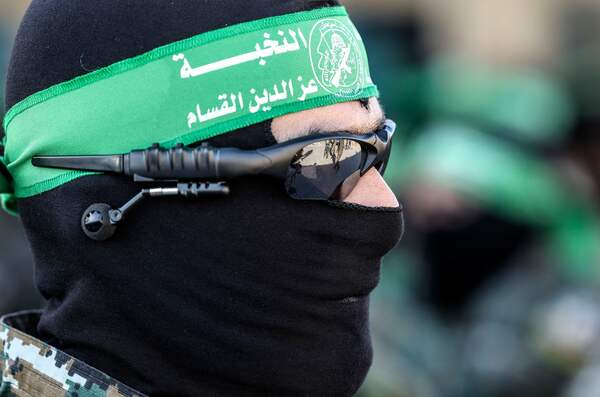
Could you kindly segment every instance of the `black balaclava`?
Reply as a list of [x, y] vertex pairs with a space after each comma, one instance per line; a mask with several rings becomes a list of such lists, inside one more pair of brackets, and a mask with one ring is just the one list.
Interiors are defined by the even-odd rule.
[[423, 238], [424, 273], [423, 288], [427, 299], [436, 311], [449, 319], [459, 318], [482, 288], [511, 265], [511, 261], [535, 238], [536, 231], [533, 226], [506, 219], [488, 211], [483, 211], [474, 218], [462, 224], [435, 228], [424, 233]]
[[[253, 395], [351, 396], [365, 378], [372, 359], [368, 322], [368, 295], [378, 282], [380, 258], [397, 243], [402, 227], [400, 210], [375, 209], [324, 202], [295, 201], [286, 195], [281, 181], [265, 178], [247, 178], [231, 181], [231, 195], [225, 198], [208, 198], [194, 201], [177, 198], [149, 199], [130, 212], [114, 238], [102, 244], [88, 239], [80, 229], [80, 215], [91, 203], [123, 204], [141, 189], [125, 177], [103, 175], [84, 177], [43, 194], [17, 203], [36, 259], [36, 283], [48, 303], [38, 327], [39, 338], [151, 396], [238, 396]], [[240, 22], [337, 4], [333, 1], [271, 0], [244, 2], [229, 0], [118, 1], [96, 0], [34, 0], [18, 34], [8, 77], [7, 107], [42, 89], [177, 40]], [[268, 121], [212, 140], [214, 145], [250, 148], [274, 144]]]

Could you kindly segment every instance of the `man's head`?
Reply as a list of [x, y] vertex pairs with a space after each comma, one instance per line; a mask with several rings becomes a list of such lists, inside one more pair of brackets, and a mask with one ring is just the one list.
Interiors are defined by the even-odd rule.
[[[237, 395], [242, 391], [284, 394], [330, 391], [336, 395], [352, 395], [361, 383], [372, 360], [368, 328], [368, 295], [378, 282], [380, 258], [395, 245], [401, 232], [401, 216], [396, 199], [376, 170], [370, 170], [343, 203], [298, 201], [288, 197], [281, 181], [263, 177], [249, 177], [231, 181], [232, 194], [224, 198], [208, 198], [195, 201], [173, 198], [149, 200], [128, 214], [128, 221], [113, 239], [100, 245], [81, 234], [80, 215], [90, 204], [99, 201], [121, 206], [141, 189], [123, 176], [95, 175], [81, 177], [34, 196], [19, 200], [19, 210], [28, 233], [36, 260], [38, 288], [50, 303], [38, 329], [52, 343], [148, 394], [166, 395], [165, 385], [170, 378], [183, 379], [177, 395], [197, 395], [200, 382], [209, 396], [225, 390]], [[201, 2], [184, 0], [156, 3], [146, 1], [34, 0], [18, 35], [8, 79], [7, 108], [47, 88], [190, 37], [244, 22], [334, 5], [334, 1], [264, 0], [241, 4], [234, 0]], [[367, 97], [362, 101], [349, 101], [287, 114], [208, 139], [213, 146], [256, 149], [317, 132], [373, 133], [384, 119], [378, 100]], [[88, 118], [92, 127], [99, 110], [75, 106], [69, 111]], [[73, 131], [72, 138], [84, 146], [95, 142], [85, 131]], [[136, 109], [118, 110], [119, 122], [135, 116]], [[209, 114], [198, 109], [190, 120]], [[164, 374], [164, 380], [153, 378], [156, 373]], [[331, 76], [339, 86], [345, 80]], [[156, 139], [149, 130], [149, 143]], [[119, 132], [125, 140], [128, 131]], [[350, 58], [339, 61], [350, 65]]]
[[[170, 29], [154, 34], [151, 39], [130, 28], [121, 26], [112, 35], [117, 38], [124, 33], [133, 37], [134, 41], [125, 46], [116, 45], [111, 49], [111, 37], [106, 35], [100, 24], [100, 32], [94, 32], [94, 24], [85, 26], [86, 30], [80, 30], [78, 26], [70, 27], [70, 30], [97, 39], [93, 46], [80, 47], [74, 43], [73, 48], [61, 48], [61, 58], [79, 59], [77, 62], [60, 62], [48, 65], [48, 58], [56, 60], [52, 53], [56, 45], [48, 42], [49, 33], [39, 27], [48, 21], [36, 21], [35, 27], [29, 22], [32, 18], [25, 18], [13, 57], [8, 88], [7, 109], [35, 93], [77, 77], [88, 74], [125, 58], [137, 55], [142, 51], [186, 37], [184, 28]], [[326, 106], [309, 111], [274, 119], [271, 133], [270, 121], [254, 126], [265, 131], [269, 141], [273, 132], [279, 142], [314, 132], [350, 131], [360, 133], [372, 132], [383, 118], [383, 113], [376, 98], [365, 98], [360, 109], [357, 102], [349, 102], [330, 107]], [[322, 56], [310, 61], [328, 77], [326, 84], [343, 85], [344, 79], [336, 77], [338, 71], [347, 71], [354, 81], [365, 73], [352, 72], [361, 69], [356, 60], [357, 54], [340, 32], [337, 27], [331, 28], [327, 24], [318, 27], [323, 33], [316, 51]], [[37, 8], [45, 9], [46, 19], [53, 15], [52, 27], [58, 34], [69, 22], [64, 17], [70, 12], [62, 12], [67, 6], [58, 1], [52, 2], [39, 1], [33, 4], [30, 14]], [[276, 15], [287, 7], [304, 10], [338, 4], [330, 1], [298, 2], [291, 4], [265, 7], [266, 15]], [[367, 204], [397, 205], [395, 200], [381, 182], [373, 184], [384, 197], [381, 203], [371, 196]], [[242, 142], [235, 146], [265, 145], [271, 142], [260, 142], [247, 132]], [[217, 21], [206, 18], [195, 31], [203, 31], [220, 27]], [[328, 53], [334, 52], [340, 43], [347, 45], [348, 57], [336, 57]], [[242, 22], [249, 19], [247, 15], [241, 16], [227, 11], [227, 19]], [[179, 17], [181, 5], [171, 4], [169, 11], [172, 17]], [[137, 13], [136, 5], [129, 4], [121, 7], [132, 13]], [[110, 9], [117, 22], [124, 16], [118, 10]], [[214, 10], [224, 11], [210, 4], [206, 6], [213, 9], [206, 15], [214, 15]], [[99, 4], [98, 15], [103, 15], [105, 5]], [[40, 54], [34, 58], [21, 58], [32, 53]], [[84, 45], [88, 38], [83, 36], [79, 41]], [[192, 118], [196, 121], [196, 115], [189, 113]], [[53, 73], [40, 73], [41, 69]], [[75, 50], [78, 56], [69, 55]], [[322, 48], [330, 50], [322, 54]], [[201, 111], [198, 106], [197, 111], [199, 118]], [[302, 36], [305, 46], [307, 40]], [[35, 19], [40, 19], [39, 12]], [[350, 201], [357, 201], [355, 196]]]

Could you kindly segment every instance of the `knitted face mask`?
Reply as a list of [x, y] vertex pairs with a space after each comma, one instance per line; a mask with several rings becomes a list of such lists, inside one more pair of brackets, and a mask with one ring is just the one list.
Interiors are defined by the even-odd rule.
[[[232, 194], [225, 198], [208, 198], [199, 202], [173, 198], [149, 202], [132, 212], [115, 239], [99, 244], [87, 238], [78, 230], [79, 218], [68, 214], [69, 202], [95, 200], [103, 188], [116, 190], [115, 200], [123, 199], [135, 191], [135, 187], [115, 177], [84, 177], [77, 192], [62, 187], [48, 195], [58, 210], [42, 216], [31, 209], [41, 207], [29, 201], [22, 213], [34, 245], [34, 252], [45, 254], [38, 258], [38, 283], [42, 292], [51, 298], [50, 307], [58, 305], [66, 290], [69, 298], [69, 312], [58, 310], [41, 320], [40, 331], [67, 339], [72, 347], [85, 344], [90, 335], [114, 329], [112, 339], [94, 338], [94, 350], [110, 352], [118, 342], [120, 356], [134, 365], [116, 369], [111, 358], [94, 362], [104, 368], [111, 368], [136, 385], [148, 385], [143, 373], [138, 372], [144, 356], [155, 353], [157, 362], [178, 364], [161, 367], [165, 379], [182, 379], [177, 389], [192, 394], [198, 383], [206, 385], [206, 393], [221, 390], [212, 383], [225, 384], [234, 380], [241, 390], [277, 392], [281, 395], [306, 395], [328, 390], [334, 395], [352, 395], [364, 379], [372, 359], [368, 320], [368, 295], [378, 283], [381, 257], [397, 243], [402, 229], [401, 209], [382, 209], [327, 202], [297, 201], [289, 198], [278, 180], [267, 178], [249, 178], [232, 182]], [[90, 327], [88, 322], [98, 311], [113, 320]], [[161, 394], [166, 392], [159, 380], [149, 383], [157, 389], [143, 391]], [[149, 216], [161, 222], [156, 227], [147, 228]], [[188, 379], [179, 372], [186, 367], [194, 377]], [[188, 324], [184, 329], [173, 328], [168, 324]], [[99, 360], [91, 352], [89, 360]], [[70, 316], [73, 310], [81, 315]]]

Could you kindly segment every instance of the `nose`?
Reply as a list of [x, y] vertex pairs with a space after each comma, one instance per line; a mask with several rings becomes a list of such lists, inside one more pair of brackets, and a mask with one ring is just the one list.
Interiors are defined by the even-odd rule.
[[380, 174], [376, 169], [372, 168], [360, 178], [358, 183], [349, 195], [344, 200], [344, 202], [362, 205], [368, 207], [380, 207], [397, 208], [400, 206], [396, 196]]

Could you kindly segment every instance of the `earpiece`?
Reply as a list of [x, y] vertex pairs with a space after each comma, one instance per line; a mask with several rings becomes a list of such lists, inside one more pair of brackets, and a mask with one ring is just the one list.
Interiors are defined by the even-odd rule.
[[207, 183], [178, 183], [176, 187], [145, 189], [141, 190], [138, 194], [118, 209], [113, 208], [107, 204], [92, 204], [83, 214], [81, 220], [81, 226], [84, 233], [91, 239], [97, 241], [104, 241], [109, 239], [114, 236], [118, 225], [128, 211], [146, 197], [182, 196], [187, 197], [216, 196], [224, 196], [229, 194], [230, 190], [227, 184], [223, 182], [215, 183], [205, 182]]
[[116, 232], [118, 221], [115, 212], [119, 212], [117, 210], [113, 210], [108, 204], [92, 204], [83, 214], [81, 220], [81, 225], [84, 232], [90, 239], [97, 241], [104, 241], [110, 239]]

